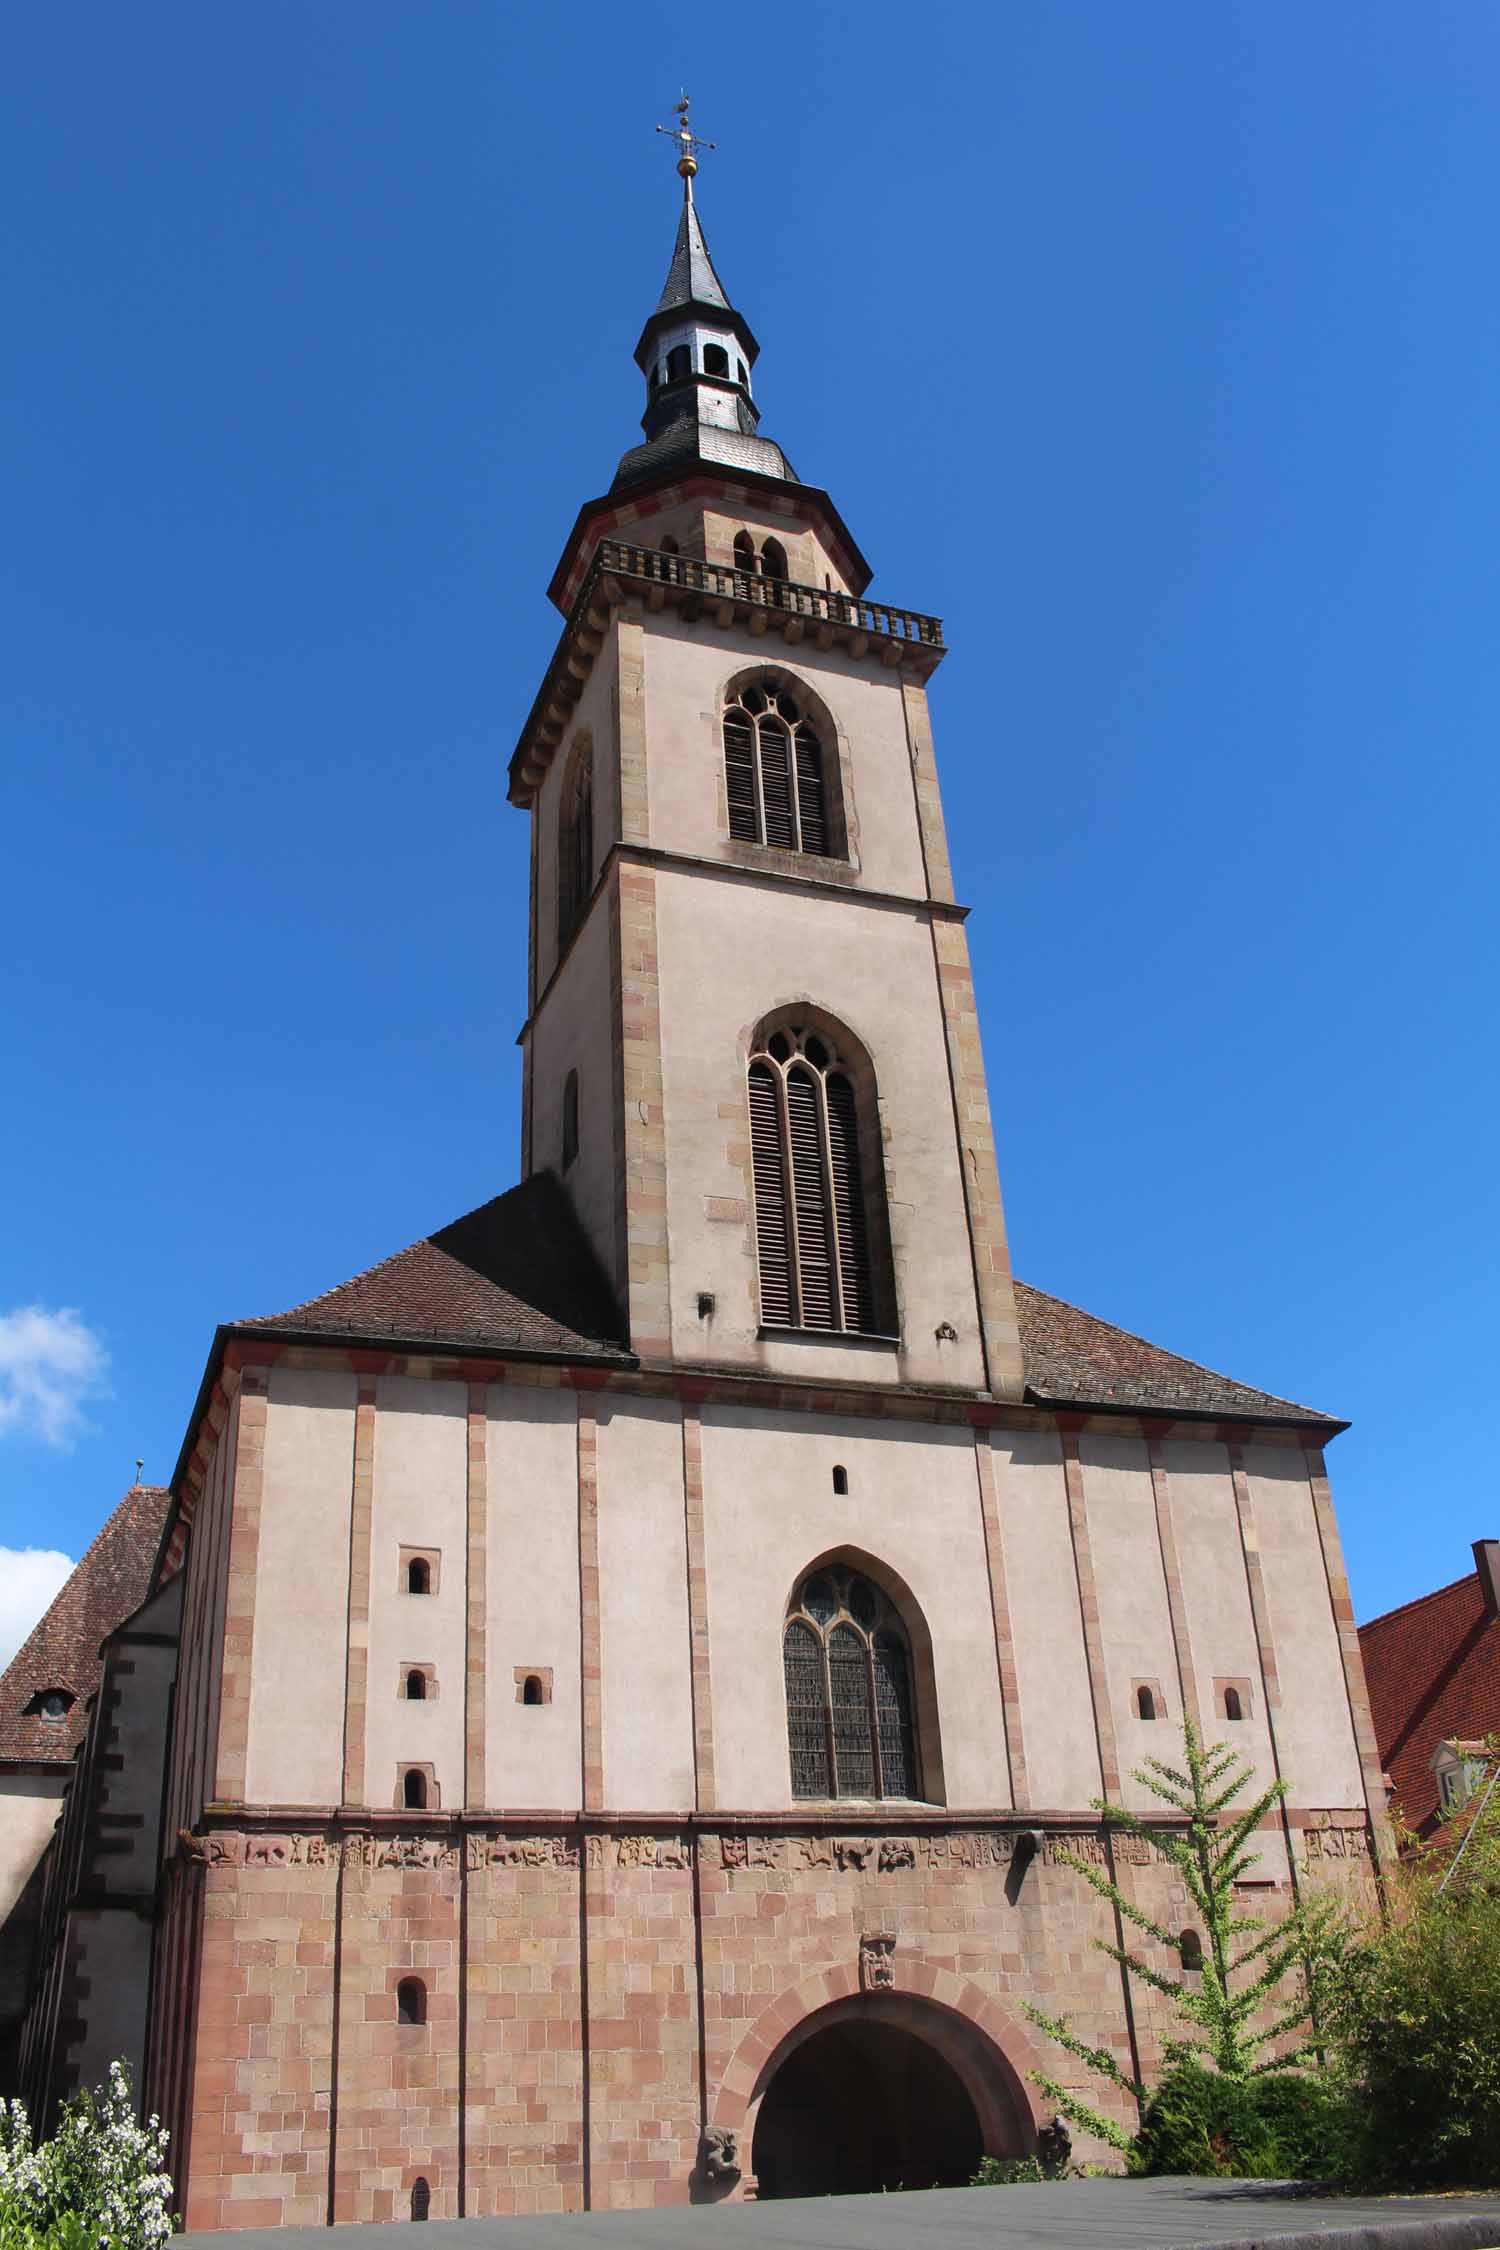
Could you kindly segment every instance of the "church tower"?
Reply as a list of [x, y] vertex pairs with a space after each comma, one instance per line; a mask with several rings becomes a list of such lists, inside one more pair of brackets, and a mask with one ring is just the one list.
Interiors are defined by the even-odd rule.
[[962, 908], [954, 900], [925, 687], [945, 651], [939, 619], [867, 599], [870, 570], [829, 495], [797, 477], [781, 447], [761, 434], [750, 382], [759, 346], [714, 269], [695, 205], [692, 140], [679, 158], [684, 197], [666, 284], [635, 349], [645, 385], [644, 442], [626, 451], [608, 493], [581, 508], [549, 590], [569, 621], [512, 759], [510, 797], [533, 818], [530, 1007], [525, 1030], [524, 1171], [557, 1171], [618, 1294], [631, 1346], [646, 1365], [751, 1370], [785, 1381], [838, 1379], [1020, 1397], [1021, 1355]]
[[[38, 2114], [130, 2043], [147, 2104], [166, 2119], [188, 2229], [537, 2213], [968, 2181], [981, 2159], [1033, 2152], [1046, 2122], [1034, 2072], [1060, 2076], [1126, 2129], [1130, 2102], [1033, 2032], [1033, 1999], [1150, 2082], [1174, 2025], [1124, 1988], [1106, 1952], [1118, 1929], [1078, 1864], [1109, 1865], [1161, 1932], [1192, 1920], [1173, 1868], [1100, 1824], [1098, 1799], [1144, 1805], [1136, 1773], [1193, 1723], [1287, 1795], [1256, 1840], [1258, 1912], [1321, 1880], [1369, 1884], [1385, 1801], [1322, 1450], [1344, 1425], [1164, 1350], [1010, 1276], [962, 908], [953, 898], [926, 693], [944, 646], [937, 619], [868, 598], [869, 569], [828, 493], [802, 482], [758, 421], [755, 337], [715, 271], [692, 198], [696, 143], [680, 126], [683, 203], [665, 288], [639, 339], [644, 435], [577, 518], [550, 587], [566, 623], [510, 766], [533, 835], [521, 1183], [292, 1308], [216, 1330], [136, 1615], [119, 1625], [46, 1871], [44, 1924], [15, 2046]], [[20, 1728], [39, 1688], [13, 1668], [0, 1682], [0, 1724]]]

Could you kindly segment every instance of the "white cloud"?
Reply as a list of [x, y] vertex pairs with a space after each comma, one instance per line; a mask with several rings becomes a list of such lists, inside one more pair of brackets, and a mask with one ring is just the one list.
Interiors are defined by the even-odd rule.
[[75, 1566], [71, 1558], [59, 1551], [36, 1548], [15, 1549], [0, 1547], [0, 1668], [5, 1667], [35, 1625]]
[[0, 1315], [0, 1436], [27, 1432], [60, 1449], [69, 1449], [83, 1424], [83, 1403], [104, 1389], [109, 1357], [100, 1338], [84, 1323], [76, 1309], [64, 1308], [54, 1311], [35, 1304]]

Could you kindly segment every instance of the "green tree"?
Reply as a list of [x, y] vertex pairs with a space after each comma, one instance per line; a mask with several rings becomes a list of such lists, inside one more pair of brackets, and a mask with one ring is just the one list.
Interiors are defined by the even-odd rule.
[[[1205, 2060], [1227, 2078], [1239, 2081], [1296, 2065], [1315, 2045], [1307, 2037], [1323, 1963], [1337, 1944], [1335, 1912], [1320, 1902], [1300, 1903], [1279, 1922], [1237, 1910], [1233, 1889], [1261, 1856], [1248, 1847], [1263, 1817], [1287, 1792], [1280, 1780], [1235, 1810], [1252, 1776], [1248, 1762], [1227, 1745], [1201, 1746], [1191, 1719], [1183, 1723], [1185, 1772], [1152, 1758], [1132, 1776], [1162, 1803], [1187, 1819], [1187, 1829], [1157, 1827], [1131, 1810], [1099, 1798], [1092, 1802], [1108, 1826], [1149, 1841], [1177, 1869], [1201, 1920], [1201, 1968], [1171, 1975], [1144, 1959], [1129, 1945], [1093, 1940], [1126, 1974], [1169, 1998], [1183, 2027], [1181, 2036], [1164, 2043], [1167, 2061]], [[1112, 2051], [1078, 2038], [1067, 2021], [1027, 2004], [1028, 2017], [1070, 2054], [1143, 2106], [1148, 2098], [1146, 2087], [1122, 2069]], [[1175, 1953], [1180, 1941], [1133, 1900], [1103, 1870], [1072, 1853], [1057, 1854], [1114, 1908], [1118, 1927], [1128, 1925]], [[1031, 2075], [1064, 2114], [1122, 2151], [1132, 2148], [1131, 2135], [1045, 2072]], [[1296, 1989], [1276, 1996], [1293, 1973]]]
[[[1500, 2180], [1500, 1786], [1485, 1786], [1475, 1804], [1453, 1824], [1442, 1851], [1404, 1858], [1386, 1885], [1386, 1918], [1374, 1919], [1331, 1990], [1326, 2022], [1330, 2046], [1353, 2088], [1357, 2170], [1368, 2179], [1415, 2185], [1488, 2185]], [[1500, 1744], [1493, 1736], [1487, 1746], [1488, 1776], [1494, 1776]], [[1461, 1857], [1452, 1849], [1455, 1829], [1463, 1841]]]

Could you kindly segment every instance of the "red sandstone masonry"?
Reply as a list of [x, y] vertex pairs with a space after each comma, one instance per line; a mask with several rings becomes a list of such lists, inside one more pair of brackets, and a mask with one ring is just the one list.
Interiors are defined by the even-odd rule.
[[467, 1418], [467, 1524], [465, 1738], [465, 1804], [471, 1808], [484, 1805], [487, 1790], [485, 1704], [487, 1632], [487, 1471], [488, 1383], [484, 1374], [468, 1383]]
[[1186, 1606], [1172, 1516], [1169, 1474], [1165, 1466], [1165, 1450], [1159, 1430], [1165, 1425], [1146, 1425], [1147, 1449], [1152, 1480], [1158, 1538], [1167, 1595], [1182, 1711], [1192, 1719], [1202, 1739], [1203, 1725], [1186, 1616]]
[[685, 1390], [682, 1411], [683, 1464], [687, 1584], [690, 1640], [696, 1807], [699, 1812], [712, 1811], [717, 1805], [715, 1766], [704, 1512], [701, 1421], [696, 1401]]
[[343, 1802], [355, 1806], [366, 1803], [366, 1724], [370, 1603], [371, 1531], [376, 1405], [376, 1376], [372, 1371], [359, 1375], [355, 1423], [350, 1531], [350, 1556], [343, 1782]]
[[602, 1745], [602, 1669], [598, 1532], [597, 1422], [593, 1398], [588, 1390], [580, 1388], [577, 1396], [578, 1534], [580, 1586], [580, 1655], [583, 1794], [585, 1810], [602, 1810], [604, 1785]]
[[[1226, 1438], [1245, 1572], [1257, 1644], [1267, 1727], [1274, 1770], [1278, 1778], [1283, 1777], [1277, 1729], [1281, 1706], [1280, 1685], [1265, 1589], [1243, 1443], [1227, 1428], [1220, 1432]], [[1278, 1809], [1294, 1894], [1298, 1883], [1298, 1871], [1287, 1804], [1283, 1799]]]
[[1309, 1446], [1303, 1450], [1328, 1587], [1331, 1610], [1337, 1632], [1377, 1869], [1394, 1857], [1394, 1844], [1379, 1753], [1364, 1672], [1362, 1656], [1322, 1450]]
[[1030, 1791], [1026, 1765], [1019, 1689], [1005, 1575], [991, 1444], [988, 1427], [976, 1427], [974, 1434], [975, 1462], [984, 1532], [999, 1683], [1013, 1803], [1020, 1809], [1030, 1805]]
[[241, 1382], [233, 1485], [214, 1796], [222, 1802], [244, 1801], [251, 1697], [251, 1674], [267, 1404], [267, 1376], [264, 1367], [245, 1367]]
[[942, 1008], [974, 1271], [989, 1387], [998, 1397], [1020, 1400], [1025, 1378], [1000, 1191], [996, 1150], [967, 942], [960, 922], [933, 917], [930, 924], [938, 993]]

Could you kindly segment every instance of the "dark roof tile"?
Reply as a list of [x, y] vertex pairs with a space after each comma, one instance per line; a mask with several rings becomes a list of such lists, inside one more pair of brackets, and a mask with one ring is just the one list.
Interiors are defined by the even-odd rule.
[[[71, 1760], [87, 1729], [87, 1704], [99, 1685], [99, 1645], [146, 1600], [170, 1499], [166, 1488], [136, 1485], [127, 1492], [0, 1678], [0, 1758], [65, 1762]], [[37, 1694], [53, 1688], [65, 1690], [76, 1699], [61, 1721], [25, 1716], [25, 1707]]]

